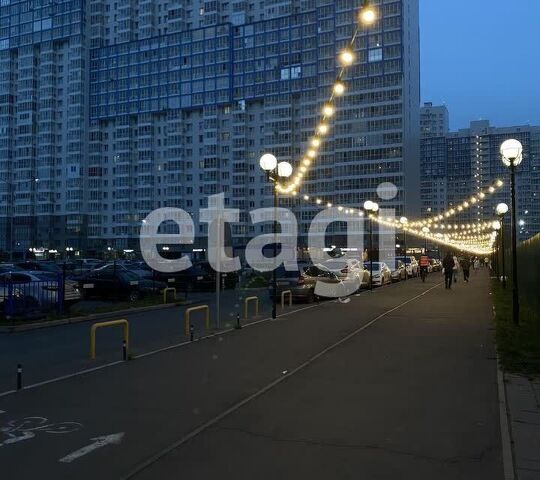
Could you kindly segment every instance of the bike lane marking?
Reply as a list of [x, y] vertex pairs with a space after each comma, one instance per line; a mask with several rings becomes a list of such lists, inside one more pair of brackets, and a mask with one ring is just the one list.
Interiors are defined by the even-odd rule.
[[61, 463], [71, 463], [88, 454], [100, 448], [104, 447], [108, 445], [119, 445], [124, 437], [124, 431], [119, 433], [113, 434], [96, 437], [90, 439], [93, 443], [83, 447], [57, 460]]

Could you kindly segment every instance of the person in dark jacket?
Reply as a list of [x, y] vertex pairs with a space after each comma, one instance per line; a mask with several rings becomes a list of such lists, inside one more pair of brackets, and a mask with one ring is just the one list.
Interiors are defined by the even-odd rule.
[[443, 264], [445, 279], [445, 289], [451, 289], [455, 262], [453, 257], [449, 251], [443, 259]]
[[464, 281], [468, 283], [469, 281], [471, 263], [468, 257], [464, 257], [461, 262], [461, 266], [463, 273]]

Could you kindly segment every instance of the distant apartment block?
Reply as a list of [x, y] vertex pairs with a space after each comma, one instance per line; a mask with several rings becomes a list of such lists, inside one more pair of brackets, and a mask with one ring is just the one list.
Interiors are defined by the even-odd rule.
[[425, 217], [440, 213], [461, 203], [473, 194], [487, 189], [497, 178], [505, 181], [505, 186], [494, 195], [455, 217], [458, 223], [472, 223], [483, 222], [495, 218], [495, 206], [502, 201], [510, 204], [510, 190], [509, 169], [502, 164], [500, 153], [500, 145], [507, 139], [514, 138], [520, 141], [524, 146], [523, 162], [516, 170], [517, 192], [517, 214], [520, 221], [519, 234], [521, 239], [529, 238], [540, 231], [540, 203], [538, 197], [540, 190], [540, 126], [492, 127], [488, 121], [472, 121], [469, 128], [446, 134], [445, 136], [423, 138], [421, 142], [422, 197], [422, 212]]
[[423, 106], [420, 109], [420, 132], [421, 138], [438, 137], [446, 135], [449, 131], [449, 113], [446, 106], [435, 106], [430, 102], [425, 102]]

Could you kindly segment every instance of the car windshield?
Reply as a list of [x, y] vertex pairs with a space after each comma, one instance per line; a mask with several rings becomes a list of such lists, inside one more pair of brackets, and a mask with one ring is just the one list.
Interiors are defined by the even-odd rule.
[[[298, 269], [294, 270], [286, 270], [284, 266], [280, 266], [276, 271], [276, 276], [279, 278], [297, 278], [300, 276], [300, 272]], [[303, 267], [299, 267], [297, 268], [301, 268]]]
[[339, 270], [348, 267], [348, 262], [345, 260], [331, 260], [324, 263], [325, 267], [331, 270]]
[[37, 272], [32, 272], [32, 275], [43, 281], [55, 281], [57, 280], [57, 276], [55, 273], [46, 271], [35, 271]]
[[[381, 264], [377, 262], [373, 262], [373, 271], [380, 271], [381, 269]], [[365, 268], [369, 270], [370, 268], [370, 263], [368, 262], [364, 264]]]
[[399, 260], [406, 264], [407, 265], [411, 264], [411, 259], [409, 258], [400, 257], [396, 259]]

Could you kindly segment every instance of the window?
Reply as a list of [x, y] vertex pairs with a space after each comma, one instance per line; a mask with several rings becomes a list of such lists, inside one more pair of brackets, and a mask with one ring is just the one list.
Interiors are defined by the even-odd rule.
[[377, 49], [373, 49], [369, 50], [368, 57], [368, 61], [371, 62], [375, 62], [382, 61], [383, 57], [383, 52], [382, 48], [375, 48]]

